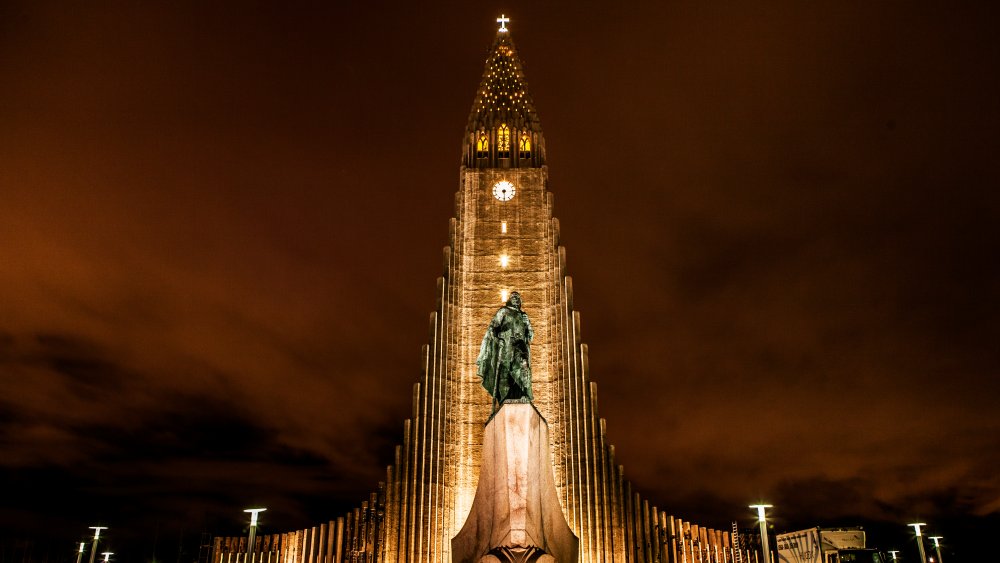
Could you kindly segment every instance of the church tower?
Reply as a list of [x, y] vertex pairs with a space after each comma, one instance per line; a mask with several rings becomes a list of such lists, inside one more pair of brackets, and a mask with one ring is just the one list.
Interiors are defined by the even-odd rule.
[[[251, 551], [262, 551], [264, 544], [285, 563], [340, 563], [344, 561], [407, 563], [451, 563], [451, 539], [461, 530], [472, 505], [479, 478], [485, 424], [491, 415], [492, 401], [477, 375], [476, 360], [486, 326], [510, 293], [519, 291], [534, 329], [531, 356], [534, 404], [547, 423], [553, 476], [564, 517], [579, 540], [580, 563], [702, 561], [707, 563], [732, 561], [735, 554], [728, 533], [702, 528], [667, 515], [634, 493], [606, 440], [605, 420], [598, 418], [596, 385], [590, 378], [587, 346], [580, 341], [580, 315], [574, 310], [572, 280], [566, 273], [566, 252], [560, 244], [558, 220], [553, 217], [553, 195], [549, 190], [544, 137], [518, 52], [506, 26], [508, 19], [501, 16], [464, 132], [459, 185], [449, 226], [449, 245], [443, 249], [443, 273], [437, 282], [436, 310], [430, 316], [428, 344], [422, 348], [423, 373], [413, 390], [413, 416], [403, 423], [403, 440], [377, 491], [347, 516], [304, 530], [261, 540]], [[229, 550], [219, 538], [214, 554]]]
[[634, 503], [605, 437], [604, 422], [596, 416], [596, 388], [589, 378], [586, 346], [580, 343], [579, 316], [572, 307], [572, 281], [566, 274], [564, 249], [560, 246], [558, 221], [553, 216], [553, 194], [549, 192], [544, 136], [516, 46], [503, 19], [488, 53], [482, 78], [476, 92], [464, 134], [459, 187], [444, 260], [444, 275], [438, 281], [438, 309], [432, 317], [431, 340], [426, 349], [425, 375], [414, 391], [414, 417], [406, 424], [406, 437], [387, 485], [386, 526], [389, 531], [384, 552], [387, 561], [450, 562], [449, 541], [461, 528], [471, 507], [479, 476], [484, 425], [491, 412], [491, 398], [481, 385], [475, 362], [486, 325], [511, 292], [519, 291], [536, 333], [531, 347], [534, 403], [549, 425], [552, 467], [564, 515], [580, 541], [581, 562], [624, 561]]
[[428, 344], [425, 378], [414, 388], [415, 409], [395, 472], [406, 475], [399, 488], [399, 506], [391, 500], [397, 486], [390, 487], [386, 518], [400, 518], [399, 536], [387, 539], [387, 558], [391, 561], [450, 561], [450, 539], [459, 531], [471, 507], [478, 482], [484, 426], [491, 413], [491, 398], [481, 385], [475, 362], [486, 325], [511, 292], [519, 291], [536, 333], [531, 349], [535, 405], [550, 424], [557, 486], [565, 503], [573, 502], [567, 480], [566, 423], [581, 416], [567, 416], [569, 393], [567, 368], [580, 361], [566, 354], [576, 348], [566, 327], [572, 324], [558, 246], [558, 223], [552, 218], [552, 196], [548, 189], [544, 138], [518, 53], [505, 25], [500, 27], [490, 49], [464, 134], [459, 189], [455, 196], [455, 218], [451, 220], [443, 276], [438, 282], [439, 306], [432, 318], [432, 341]]

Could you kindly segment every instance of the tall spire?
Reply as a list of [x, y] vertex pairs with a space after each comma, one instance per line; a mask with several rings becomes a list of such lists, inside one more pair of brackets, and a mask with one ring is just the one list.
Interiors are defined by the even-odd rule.
[[463, 164], [470, 167], [483, 168], [508, 168], [539, 167], [544, 165], [544, 143], [540, 123], [528, 90], [522, 64], [519, 58], [508, 28], [509, 18], [502, 16], [496, 20], [500, 25], [495, 39], [488, 52], [483, 76], [475, 97], [466, 129]]

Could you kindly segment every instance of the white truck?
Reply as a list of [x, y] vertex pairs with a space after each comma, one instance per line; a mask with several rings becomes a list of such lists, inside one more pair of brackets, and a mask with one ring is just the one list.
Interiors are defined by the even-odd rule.
[[866, 548], [865, 532], [860, 528], [839, 528], [825, 529], [816, 527], [795, 532], [780, 534], [776, 536], [778, 559], [779, 563], [884, 563], [884, 557], [877, 550]]

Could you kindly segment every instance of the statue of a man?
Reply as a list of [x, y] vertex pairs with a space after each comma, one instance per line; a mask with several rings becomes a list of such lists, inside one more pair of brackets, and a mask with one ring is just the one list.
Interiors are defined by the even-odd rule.
[[527, 314], [521, 308], [521, 295], [515, 291], [510, 296], [506, 304], [496, 312], [483, 338], [479, 355], [477, 359], [477, 373], [482, 379], [482, 384], [494, 399], [495, 405], [510, 401], [529, 402], [533, 400], [531, 385], [530, 348], [533, 333]]

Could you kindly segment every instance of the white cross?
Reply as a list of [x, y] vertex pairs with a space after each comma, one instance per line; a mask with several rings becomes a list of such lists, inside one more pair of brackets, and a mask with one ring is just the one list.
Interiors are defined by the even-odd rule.
[[511, 21], [508, 17], [507, 19], [502, 13], [500, 18], [496, 19], [497, 23], [500, 23], [500, 27], [498, 31], [503, 32], [508, 31], [505, 24]]

